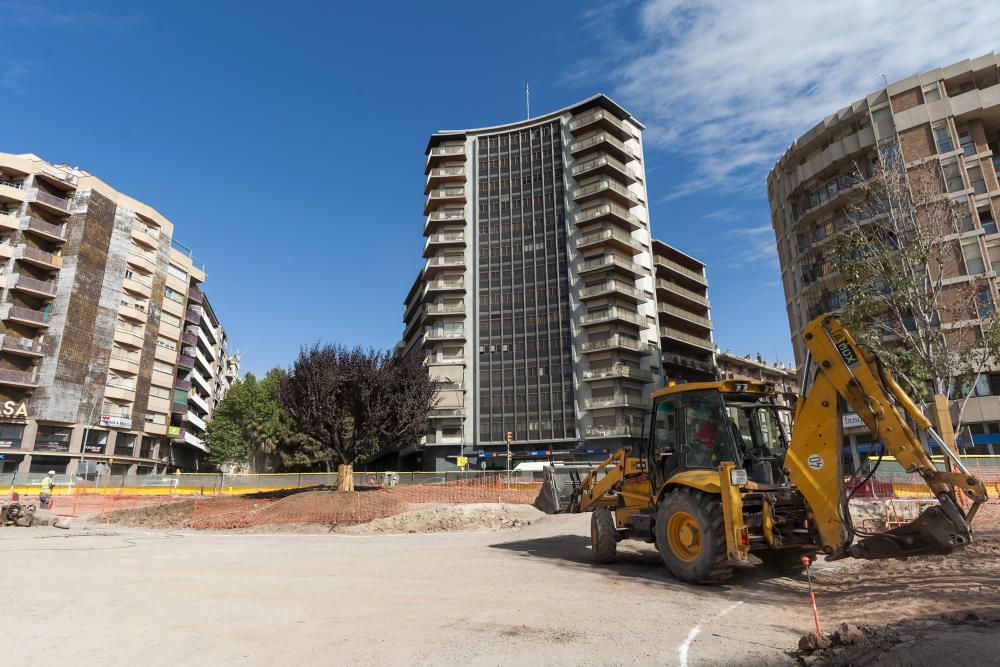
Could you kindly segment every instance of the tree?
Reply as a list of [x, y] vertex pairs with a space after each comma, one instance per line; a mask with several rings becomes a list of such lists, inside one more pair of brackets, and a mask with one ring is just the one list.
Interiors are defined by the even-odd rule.
[[968, 201], [951, 199], [938, 161], [934, 160], [908, 169], [895, 143], [880, 145], [878, 160], [866, 168], [858, 167], [853, 186], [859, 196], [846, 217], [845, 231], [836, 240], [830, 262], [840, 281], [840, 300], [843, 318], [857, 338], [876, 352], [912, 394], [926, 400], [936, 393], [959, 402], [956, 429], [960, 428], [964, 408], [983, 372], [989, 369], [1000, 350], [1000, 325], [995, 310], [990, 283], [983, 273], [982, 260], [966, 259], [959, 235], [974, 228]]
[[292, 427], [277, 397], [277, 387], [285, 373], [282, 369], [273, 368], [259, 382], [251, 372], [232, 385], [221, 402], [216, 407], [206, 429], [206, 443], [211, 461], [217, 465], [225, 465], [254, 470], [267, 469], [268, 460], [276, 450], [293, 442], [298, 442], [303, 438]]
[[436, 401], [434, 388], [421, 356], [415, 352], [399, 357], [378, 350], [349, 349], [343, 346], [316, 344], [302, 350], [287, 375], [278, 384], [278, 398], [297, 428], [313, 440], [307, 452], [302, 446], [292, 454], [322, 462], [329, 469], [333, 462], [339, 463], [338, 489], [353, 490], [353, 465], [381, 452], [396, 451], [419, 440], [426, 430], [428, 414]]

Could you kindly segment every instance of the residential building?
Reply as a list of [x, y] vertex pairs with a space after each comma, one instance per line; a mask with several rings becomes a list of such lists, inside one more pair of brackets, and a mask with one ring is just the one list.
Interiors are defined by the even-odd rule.
[[[741, 356], [727, 351], [716, 353], [715, 358], [718, 369], [718, 378], [723, 380], [730, 379], [748, 379], [758, 381], [771, 382], [775, 383], [775, 404], [794, 409], [799, 389], [798, 376], [795, 368], [778, 363], [769, 365], [760, 354]], [[791, 412], [784, 413], [786, 427], [790, 434], [791, 420]]]
[[188, 335], [184, 328], [199, 303], [199, 287], [205, 278], [204, 267], [173, 239], [173, 224], [150, 206], [121, 193], [83, 169], [49, 163], [32, 154], [16, 155], [0, 153], [0, 390], [0, 450], [4, 471], [74, 473], [89, 474], [98, 463], [109, 464], [112, 474], [203, 468], [204, 445], [187, 440], [172, 429], [176, 403], [188, 404], [188, 389], [178, 375], [178, 367], [190, 362], [179, 355]]
[[708, 283], [704, 263], [659, 240], [653, 240], [652, 247], [655, 272], [655, 286], [659, 325], [659, 334], [664, 374], [667, 379], [682, 382], [711, 381], [716, 378], [715, 354], [716, 348], [712, 335], [713, 325], [710, 316], [710, 304], [707, 293]]
[[642, 146], [643, 125], [607, 96], [597, 95], [574, 105], [534, 118], [486, 128], [438, 132], [431, 136], [426, 152], [425, 263], [406, 298], [401, 352], [420, 349], [439, 388], [439, 402], [432, 415], [432, 426], [419, 451], [404, 452], [404, 464], [433, 469], [450, 468], [459, 454], [484, 467], [504, 467], [508, 433], [515, 459], [552, 456], [571, 451], [601, 456], [638, 436], [650, 393], [660, 376], [656, 304]]
[[[840, 280], [828, 261], [833, 238], [846, 227], [857, 192], [857, 177], [869, 177], [880, 146], [897, 146], [908, 174], [931, 167], [940, 171], [941, 190], [964, 215], [955, 234], [944, 237], [954, 244], [956, 262], [946, 270], [949, 290], [987, 278], [978, 315], [972, 311], [966, 319], [941, 322], [951, 336], [980, 328], [983, 315], [993, 310], [997, 297], [996, 271], [1000, 262], [1000, 236], [996, 222], [1000, 213], [1000, 187], [996, 178], [1000, 162], [1000, 76], [996, 54], [991, 54], [893, 82], [829, 116], [793, 143], [768, 176], [768, 190], [785, 294], [787, 311], [797, 363], [802, 364], [805, 352], [799, 334], [812, 318], [840, 307]], [[976, 395], [965, 408], [964, 421], [972, 424], [973, 446], [968, 452], [1000, 454], [1000, 372], [984, 375], [976, 388]], [[872, 437], [852, 414], [845, 417], [844, 466], [856, 466], [871, 447]]]

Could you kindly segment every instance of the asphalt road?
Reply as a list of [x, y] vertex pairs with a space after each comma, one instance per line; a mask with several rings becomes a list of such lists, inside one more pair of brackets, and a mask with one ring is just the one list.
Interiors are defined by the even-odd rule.
[[5, 570], [4, 654], [11, 665], [42, 661], [48, 665], [394, 664], [509, 665], [758, 665], [794, 663], [787, 651], [811, 625], [807, 601], [789, 579], [766, 579], [757, 571], [740, 573], [727, 587], [704, 588], [678, 583], [664, 571], [653, 548], [623, 546], [619, 564], [594, 566], [589, 552], [589, 515], [551, 516], [520, 530], [489, 533], [450, 533], [360, 536], [280, 534], [258, 535], [199, 532], [155, 532], [110, 528], [0, 528], [0, 558]]

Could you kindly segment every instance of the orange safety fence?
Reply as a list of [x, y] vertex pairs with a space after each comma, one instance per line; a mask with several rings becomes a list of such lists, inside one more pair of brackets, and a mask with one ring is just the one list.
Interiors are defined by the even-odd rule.
[[334, 492], [329, 488], [289, 492], [277, 492], [236, 497], [198, 498], [194, 501], [192, 527], [199, 529], [225, 529], [284, 523], [361, 523], [428, 506], [487, 503], [532, 504], [538, 495], [540, 482], [508, 482], [502, 474], [473, 479], [439, 483], [382, 487], [360, 487], [352, 492]]

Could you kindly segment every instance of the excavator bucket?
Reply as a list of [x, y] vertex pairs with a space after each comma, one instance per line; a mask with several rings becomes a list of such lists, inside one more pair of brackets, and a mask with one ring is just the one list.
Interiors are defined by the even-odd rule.
[[850, 555], [857, 558], [869, 559], [902, 558], [921, 555], [946, 555], [970, 543], [970, 534], [958, 532], [955, 524], [939, 506], [927, 508], [915, 521], [897, 527], [886, 532], [864, 538], [849, 548]]
[[581, 479], [591, 470], [591, 466], [585, 465], [547, 466], [543, 472], [543, 479], [539, 494], [534, 502], [534, 506], [545, 513], [552, 514], [570, 512], [574, 495], [579, 487]]

